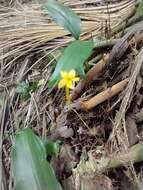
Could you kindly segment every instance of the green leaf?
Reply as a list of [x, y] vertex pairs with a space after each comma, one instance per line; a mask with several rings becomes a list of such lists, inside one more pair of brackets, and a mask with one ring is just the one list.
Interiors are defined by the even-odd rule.
[[56, 23], [68, 30], [73, 35], [75, 39], [78, 39], [80, 35], [81, 29], [81, 21], [80, 19], [70, 8], [66, 7], [60, 3], [54, 0], [48, 0], [48, 1], [44, 6], [44, 7], [48, 12], [50, 16], [54, 19]]
[[139, 4], [136, 11], [136, 15], [139, 16], [143, 16], [143, 0], [140, 0], [139, 3]]
[[23, 81], [17, 85], [16, 91], [19, 95], [20, 93], [20, 96], [25, 100], [27, 100], [29, 97], [30, 99], [31, 93], [35, 92], [38, 88], [38, 83], [36, 82], [32, 82], [28, 83], [28, 82]]
[[47, 156], [50, 155], [52, 156], [53, 155], [57, 156], [59, 152], [60, 147], [58, 142], [55, 142], [51, 140], [45, 139], [42, 140], [45, 147]]
[[93, 46], [93, 41], [79, 41], [79, 40], [71, 43], [65, 50], [63, 54], [59, 60], [56, 66], [55, 70], [52, 75], [48, 84], [49, 88], [53, 87], [60, 79], [60, 72], [61, 70], [65, 71], [69, 71], [72, 69], [76, 70], [81, 77], [85, 77], [84, 68], [83, 63], [88, 59], [92, 52]]
[[20, 83], [19, 83], [16, 89], [16, 91], [19, 95], [20, 94], [21, 97], [25, 99], [28, 99], [30, 96], [30, 92], [29, 94], [30, 89], [29, 91], [30, 86], [29, 88], [29, 83], [27, 83], [24, 81]]
[[15, 141], [14, 145], [12, 149], [12, 165], [14, 181], [15, 186], [15, 190], [61, 190], [61, 187], [57, 180], [55, 176], [52, 168], [46, 159], [46, 151], [44, 145], [38, 136], [37, 136], [33, 133], [31, 129], [27, 128], [16, 135]]

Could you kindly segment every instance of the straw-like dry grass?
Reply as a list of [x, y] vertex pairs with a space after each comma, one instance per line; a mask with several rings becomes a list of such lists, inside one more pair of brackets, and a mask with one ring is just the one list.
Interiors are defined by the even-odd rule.
[[[49, 50], [53, 50], [63, 46], [73, 39], [72, 38], [67, 31], [60, 27], [50, 19], [47, 13], [42, 9], [42, 5], [38, 4], [21, 5], [19, 5], [11, 8], [0, 6], [0, 49], [4, 52], [0, 56], [0, 60], [7, 58], [10, 58], [10, 62], [4, 67], [7, 67], [16, 59], [34, 50], [40, 51]], [[112, 31], [124, 21], [128, 19], [133, 13], [135, 9], [136, 0], [128, 0], [119, 2], [115, 2], [114, 4], [105, 5], [107, 4], [102, 5], [97, 3], [92, 3], [92, 1], [64, 1], [66, 5], [71, 7], [82, 19], [82, 30], [81, 39], [87, 39], [98, 35], [103, 36], [110, 36], [111, 31]]]

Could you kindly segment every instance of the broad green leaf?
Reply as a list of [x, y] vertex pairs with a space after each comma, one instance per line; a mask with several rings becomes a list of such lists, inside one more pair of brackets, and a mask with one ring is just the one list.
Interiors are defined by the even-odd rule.
[[37, 136], [33, 133], [31, 129], [27, 128], [16, 135], [15, 141], [14, 145], [12, 149], [12, 164], [13, 174], [14, 178], [15, 190], [61, 190], [61, 187], [57, 180], [55, 176], [52, 168], [46, 159], [46, 151], [44, 145], [38, 136]]
[[68, 30], [73, 35], [75, 39], [78, 39], [80, 35], [81, 29], [81, 21], [80, 19], [70, 8], [66, 7], [60, 3], [54, 0], [48, 0], [48, 1], [44, 6], [45, 10], [47, 10], [49, 15], [54, 19], [56, 23]]
[[49, 82], [48, 86], [51, 87], [55, 85], [59, 81], [60, 77], [60, 71], [69, 71], [72, 69], [76, 70], [76, 71], [81, 77], [85, 77], [84, 68], [83, 63], [88, 59], [92, 52], [93, 46], [93, 42], [91, 41], [79, 41], [79, 40], [71, 43], [65, 50], [63, 54], [59, 60], [56, 66], [55, 70], [52, 75]]

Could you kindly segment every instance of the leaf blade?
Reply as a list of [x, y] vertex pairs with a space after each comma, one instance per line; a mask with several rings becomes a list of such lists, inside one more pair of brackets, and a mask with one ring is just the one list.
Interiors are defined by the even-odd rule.
[[85, 77], [84, 69], [83, 65], [84, 63], [88, 58], [91, 55], [93, 47], [93, 41], [81, 41], [77, 40], [77, 41], [72, 42], [65, 50], [63, 54], [59, 60], [53, 73], [48, 84], [49, 88], [53, 87], [60, 79], [60, 72], [61, 70], [68, 71], [72, 70], [73, 68], [82, 78]]
[[70, 8], [66, 7], [60, 3], [54, 0], [49, 0], [44, 6], [45, 10], [47, 10], [49, 15], [54, 19], [56, 23], [68, 30], [73, 35], [75, 39], [78, 39], [80, 35], [81, 31], [81, 21], [80, 19]]
[[32, 190], [30, 189], [37, 190], [61, 190], [61, 187], [58, 182], [50, 165], [46, 160], [46, 151], [44, 146], [42, 142], [30, 129], [26, 129], [16, 136], [15, 143], [12, 152], [12, 163], [13, 171], [15, 182], [15, 189], [18, 190]]

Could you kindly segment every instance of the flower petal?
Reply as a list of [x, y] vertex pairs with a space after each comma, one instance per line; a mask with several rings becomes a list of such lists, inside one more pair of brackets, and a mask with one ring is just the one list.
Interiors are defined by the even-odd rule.
[[77, 82], [81, 79], [79, 77], [75, 77], [73, 80], [75, 82]]
[[62, 88], [67, 85], [65, 84], [67, 83], [65, 79], [61, 79], [58, 84], [58, 88]]
[[72, 69], [68, 74], [70, 78], [74, 78], [76, 74], [75, 70]]
[[65, 71], [61, 71], [60, 73], [62, 78], [66, 78], [68, 75], [69, 74]]
[[62, 71], [60, 72], [61, 76], [61, 80], [59, 82], [58, 87], [60, 88], [65, 87], [71, 89], [73, 89], [75, 85], [75, 82], [79, 81], [80, 78], [78, 77], [76, 77], [76, 73], [75, 70], [71, 69], [73, 70], [68, 71], [70, 72], [64, 71]]

